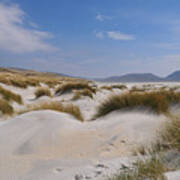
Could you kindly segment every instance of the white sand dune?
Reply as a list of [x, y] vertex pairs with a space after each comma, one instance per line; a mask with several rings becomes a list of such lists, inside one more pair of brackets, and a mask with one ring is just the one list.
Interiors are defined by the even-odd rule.
[[[94, 179], [101, 179], [104, 175], [112, 173], [119, 168], [120, 164], [127, 163], [128, 158], [124, 161], [124, 156], [130, 155], [131, 149], [135, 147], [135, 145], [143, 143], [144, 144], [150, 143], [154, 138], [156, 131], [166, 119], [165, 117], [139, 113], [140, 112], [124, 113], [114, 112], [107, 116], [96, 121], [81, 123], [69, 115], [52, 111], [38, 111], [24, 114], [8, 121], [0, 126], [0, 145], [1, 149], [0, 154], [0, 179], [12, 180], [49, 179], [57, 180], [62, 179], [69, 180], [74, 179], [77, 174], [81, 174], [84, 176], [88, 176]], [[100, 167], [99, 173], [97, 167], [100, 162], [108, 168]]]
[[[159, 131], [167, 119], [164, 115], [155, 115], [143, 109], [130, 111], [115, 111], [94, 121], [90, 121], [96, 111], [97, 106], [112, 93], [121, 93], [125, 91], [116, 89], [112, 92], [107, 90], [101, 90], [94, 94], [92, 99], [88, 97], [84, 97], [76, 101], [72, 101], [73, 93], [65, 94], [61, 96], [56, 96], [52, 98], [46, 97], [35, 99], [34, 93], [37, 88], [31, 87], [26, 89], [22, 89], [4, 85], [2, 86], [19, 94], [23, 97], [24, 105], [19, 105], [13, 102], [13, 106], [16, 111], [23, 109], [30, 104], [36, 104], [41, 102], [54, 101], [59, 101], [63, 103], [72, 103], [79, 106], [86, 122], [82, 123], [70, 115], [63, 113], [48, 110], [32, 112], [17, 116], [7, 120], [2, 117], [0, 119], [0, 180], [79, 180], [83, 179], [104, 180], [109, 176], [117, 172], [122, 168], [130, 165], [136, 160], [137, 156], [132, 156], [132, 152], [141, 145], [147, 146], [156, 140]], [[172, 87], [178, 86], [178, 83], [151, 83], [152, 86], [158, 88], [165, 86]], [[126, 86], [130, 88], [134, 86], [143, 87], [144, 83], [130, 83]], [[170, 179], [174, 176], [168, 173], [167, 176]], [[178, 107], [174, 107], [171, 111], [177, 111]], [[103, 83], [97, 83], [98, 86], [106, 85]]]

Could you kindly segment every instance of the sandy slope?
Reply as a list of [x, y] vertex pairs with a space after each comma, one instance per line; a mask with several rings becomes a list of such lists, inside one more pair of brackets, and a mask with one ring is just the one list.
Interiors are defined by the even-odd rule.
[[[73, 179], [77, 173], [89, 175], [92, 179], [100, 177], [105, 173], [111, 173], [119, 168], [119, 162], [125, 163], [124, 162], [123, 156], [129, 155], [131, 149], [137, 144], [141, 143], [145, 144], [150, 142], [154, 137], [152, 136], [166, 118], [163, 116], [159, 117], [152, 115], [144, 114], [136, 112], [120, 114], [119, 112], [115, 112], [102, 119], [92, 122], [81, 123], [69, 115], [51, 111], [40, 111], [36, 112], [30, 112], [8, 121], [0, 126], [0, 145], [1, 149], [0, 154], [0, 179], [14, 180], [25, 179]], [[110, 165], [107, 172], [104, 167], [100, 167], [101, 174], [97, 175], [98, 168], [96, 168], [99, 162], [102, 162], [108, 166], [108, 162], [114, 162], [114, 166]]]
[[[4, 85], [2, 86], [19, 94], [23, 97], [24, 105], [20, 105], [13, 103], [15, 110], [23, 109], [27, 105], [37, 103], [44, 101], [59, 101], [63, 103], [72, 103], [79, 106], [86, 121], [81, 123], [68, 114], [51, 111], [44, 111], [30, 112], [10, 119], [5, 122], [3, 117], [0, 118], [0, 179], [5, 180], [79, 180], [84, 179], [103, 180], [109, 175], [116, 173], [119, 169], [131, 164], [137, 158], [131, 156], [134, 149], [138, 146], [142, 144], [146, 146], [151, 144], [156, 138], [158, 130], [162, 127], [163, 123], [167, 120], [164, 115], [159, 116], [151, 114], [147, 111], [141, 109], [141, 111], [122, 112], [118, 111], [113, 112], [104, 117], [100, 118], [95, 121], [90, 121], [95, 113], [97, 105], [102, 102], [105, 98], [112, 93], [122, 93], [122, 90], [115, 89], [113, 92], [105, 90], [100, 90], [92, 99], [85, 97], [76, 101], [70, 101], [74, 94], [67, 94], [51, 98], [47, 97], [42, 97], [36, 100], [34, 94], [35, 88], [31, 87], [27, 89], [21, 89]], [[170, 87], [180, 85], [177, 83], [152, 83], [152, 86], [158, 88], [166, 85]], [[143, 83], [137, 84], [130, 83], [126, 85], [130, 88], [134, 86], [142, 87]], [[98, 86], [105, 85], [98, 82]], [[174, 177], [168, 173], [167, 177]]]

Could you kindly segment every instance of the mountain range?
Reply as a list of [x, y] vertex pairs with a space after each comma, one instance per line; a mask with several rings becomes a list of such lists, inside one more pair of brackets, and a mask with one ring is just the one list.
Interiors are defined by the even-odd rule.
[[[167, 81], [176, 82], [180, 82], [180, 70], [172, 73], [165, 77], [161, 77], [153, 74], [151, 73], [133, 73], [127, 74], [120, 76], [113, 76], [105, 78], [99, 78], [93, 79], [94, 80], [104, 82], [169, 82]], [[25, 72], [29, 74], [37, 73], [39, 73], [33, 70], [31, 70], [20, 68], [10, 68], [0, 67], [0, 72], [14, 72], [18, 71]], [[68, 77], [81, 78], [85, 79], [82, 77], [72, 76], [69, 76], [69, 75], [56, 72], [45, 72], [43, 73], [48, 73], [52, 75], [66, 76]], [[93, 80], [91, 79], [93, 78], [84, 78], [86, 79]]]
[[165, 82], [167, 81], [180, 82], [180, 71], [176, 71], [172, 73], [165, 77], [161, 77], [153, 74], [151, 73], [133, 73], [127, 74], [120, 76], [113, 76], [105, 78], [97, 79], [96, 79], [97, 81], [108, 82]]

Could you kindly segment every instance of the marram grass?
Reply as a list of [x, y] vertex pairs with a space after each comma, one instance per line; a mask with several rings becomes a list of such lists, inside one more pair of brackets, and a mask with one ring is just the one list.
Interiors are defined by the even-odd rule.
[[129, 92], [124, 94], [116, 95], [112, 95], [106, 100], [97, 107], [97, 112], [95, 116], [95, 118], [106, 115], [111, 112], [115, 110], [120, 110], [126, 108], [131, 108], [140, 107], [140, 106], [149, 108], [154, 112], [158, 114], [164, 113], [168, 113], [169, 109], [169, 105], [175, 103], [179, 103], [180, 101], [180, 92], [166, 91], [157, 91], [153, 92], [145, 92], [139, 93]]
[[174, 116], [172, 116], [168, 119], [170, 120], [166, 122], [164, 129], [163, 129], [161, 134], [162, 140], [163, 143], [168, 145], [170, 149], [171, 148], [174, 148], [178, 150], [179, 152], [180, 150], [180, 116], [178, 115]]
[[87, 89], [80, 90], [76, 90], [74, 93], [73, 99], [71, 100], [77, 100], [81, 98], [83, 96], [90, 97], [92, 99], [93, 98], [93, 94], [90, 90], [86, 88]]
[[36, 88], [35, 94], [36, 98], [39, 98], [43, 96], [47, 96], [51, 97], [51, 92], [49, 88], [41, 87], [37, 89]]
[[92, 87], [87, 83], [82, 81], [82, 82], [80, 81], [78, 82], [68, 82], [64, 83], [57, 88], [55, 93], [58, 94], [63, 94], [69, 92], [73, 90], [78, 90], [87, 89], [93, 93], [97, 92], [96, 91], [96, 89]]
[[114, 177], [107, 179], [110, 180], [146, 180], [144, 179], [153, 180], [164, 180], [166, 179], [164, 175], [162, 174], [165, 173], [167, 170], [168, 172], [168, 169], [162, 162], [160, 158], [155, 156], [156, 155], [152, 155], [149, 159], [143, 160], [138, 160], [135, 164], [133, 168], [134, 169], [129, 169], [125, 171], [120, 172], [119, 175], [115, 175]]
[[3, 99], [0, 99], [0, 112], [5, 115], [12, 115], [14, 111], [13, 107], [8, 103], [9, 102]]
[[24, 103], [23, 102], [22, 99], [20, 95], [13, 92], [9, 90], [4, 88], [1, 86], [0, 87], [0, 94], [5, 100], [10, 101], [14, 101], [20, 104]]
[[81, 112], [79, 107], [75, 105], [72, 104], [64, 105], [59, 102], [55, 101], [50, 101], [52, 102], [45, 102], [38, 104], [34, 104], [28, 107], [24, 110], [19, 112], [18, 114], [21, 114], [32, 111], [45, 110], [52, 110], [60, 112], [62, 112], [70, 114], [76, 118], [77, 119], [83, 122], [84, 120]]
[[51, 88], [53, 88], [63, 83], [64, 82], [77, 82], [81, 81], [88, 82], [88, 81], [76, 78], [67, 77], [58, 75], [54, 73], [42, 73], [34, 71], [28, 70], [23, 71], [19, 70], [11, 69], [4, 69], [0, 68], [0, 83], [6, 84], [7, 85], [14, 86], [20, 88], [26, 88], [29, 86], [35, 86], [33, 87], [41, 86], [41, 84], [45, 84]]

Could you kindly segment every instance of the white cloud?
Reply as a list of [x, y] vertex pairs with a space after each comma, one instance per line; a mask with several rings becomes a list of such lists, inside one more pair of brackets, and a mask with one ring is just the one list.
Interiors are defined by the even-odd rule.
[[96, 32], [96, 37], [100, 39], [103, 39], [104, 37], [104, 33], [102, 32]]
[[110, 20], [113, 19], [109, 16], [106, 16], [101, 14], [97, 14], [96, 18], [97, 20], [102, 22], [102, 21], [106, 20]]
[[107, 32], [108, 37], [115, 40], [133, 40], [136, 38], [132, 35], [124, 34], [120, 32], [116, 31], [111, 31]]
[[39, 28], [39, 26], [35, 23], [30, 21], [29, 24], [31, 27], [35, 28]]
[[46, 51], [44, 52], [57, 50], [55, 47], [44, 41], [47, 39], [52, 38], [52, 36], [49, 32], [40, 31], [32, 29], [25, 28], [24, 23], [25, 25], [25, 11], [21, 10], [19, 6], [14, 4], [8, 5], [7, 5], [0, 3], [0, 49], [15, 53], [26, 53], [40, 51]]

